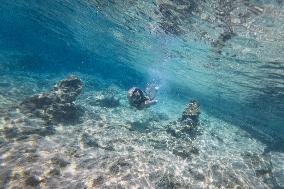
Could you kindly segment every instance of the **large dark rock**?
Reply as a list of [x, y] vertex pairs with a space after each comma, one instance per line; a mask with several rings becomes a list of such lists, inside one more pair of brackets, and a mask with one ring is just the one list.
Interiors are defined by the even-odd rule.
[[198, 103], [196, 102], [198, 101], [193, 100], [188, 104], [187, 105], [185, 109], [182, 114], [182, 116], [179, 121], [184, 123], [188, 125], [197, 125], [199, 122], [200, 109], [198, 108], [200, 107]]
[[45, 119], [50, 121], [64, 123], [71, 123], [78, 122], [80, 117], [83, 115], [84, 111], [81, 107], [77, 106], [76, 107], [73, 103], [69, 103], [61, 104], [57, 103], [52, 105], [46, 109], [45, 114], [46, 115]]
[[81, 92], [83, 88], [83, 83], [78, 77], [74, 76], [71, 76], [64, 80], [62, 80], [57, 84], [56, 84], [51, 92], [55, 94], [56, 94], [57, 97], [59, 101], [59, 103], [70, 103], [76, 100], [76, 99]]
[[199, 105], [196, 101], [192, 100], [186, 107], [182, 114], [182, 117], [175, 121], [170, 122], [167, 127], [166, 132], [174, 137], [179, 138], [186, 138], [190, 137], [191, 139], [195, 139], [195, 138], [199, 133], [199, 127], [198, 129], [200, 111], [199, 106]]
[[71, 76], [66, 79], [62, 80], [54, 86], [54, 88], [49, 92], [37, 94], [24, 100], [20, 105], [22, 111], [27, 113], [32, 113], [36, 116], [40, 117], [50, 123], [73, 123], [79, 121], [79, 119], [84, 113], [83, 109], [73, 103], [82, 91], [83, 87], [83, 83], [77, 76]]
[[35, 176], [30, 176], [25, 179], [25, 183], [28, 187], [29, 186], [35, 187], [39, 185], [42, 181], [39, 177]]

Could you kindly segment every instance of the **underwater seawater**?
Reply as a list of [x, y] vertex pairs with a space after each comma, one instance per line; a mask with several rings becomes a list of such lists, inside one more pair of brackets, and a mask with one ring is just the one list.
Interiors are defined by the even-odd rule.
[[[191, 188], [195, 189], [220, 188], [271, 188], [276, 189], [284, 188], [284, 0], [144, 0], [1, 0], [0, 8], [0, 189], [37, 188], [163, 188]], [[149, 92], [142, 98], [139, 90], [128, 92], [133, 86]], [[155, 86], [159, 88], [155, 99], [145, 97], [156, 92]], [[137, 91], [141, 98], [135, 97]], [[156, 103], [145, 108], [150, 103]]]

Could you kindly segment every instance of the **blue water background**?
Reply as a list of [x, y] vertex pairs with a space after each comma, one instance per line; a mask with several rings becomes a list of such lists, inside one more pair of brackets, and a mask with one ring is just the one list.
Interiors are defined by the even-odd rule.
[[[159, 96], [160, 102], [155, 108], [171, 111], [174, 106], [168, 106], [165, 102], [170, 99], [178, 99], [182, 105], [193, 98], [199, 100], [203, 110], [216, 117], [221, 118], [247, 130], [254, 136], [266, 143], [276, 150], [283, 150], [284, 130], [284, 77], [283, 40], [277, 42], [283, 46], [275, 48], [271, 42], [263, 45], [264, 51], [273, 51], [266, 60], [259, 54], [247, 53], [247, 56], [239, 55], [232, 50], [230, 45], [222, 47], [222, 54], [218, 53], [208, 41], [192, 39], [186, 40], [182, 37], [162, 31], [158, 23], [150, 19], [146, 15], [131, 17], [131, 11], [125, 12], [121, 9], [124, 1], [110, 1], [104, 8], [97, 1], [61, 0], [48, 1], [40, 0], [33, 1], [25, 0], [2, 0], [0, 7], [0, 61], [2, 74], [12, 74], [18, 71], [42, 73], [62, 73], [79, 72], [97, 75], [116, 84], [126, 90], [132, 86], [144, 87], [149, 81], [159, 83], [161, 90]], [[243, 48], [256, 49], [262, 45], [252, 39], [240, 37], [236, 37], [231, 40]], [[270, 26], [274, 28], [283, 28], [284, 21], [279, 18], [280, 23]], [[218, 35], [218, 32], [209, 27], [207, 35]], [[283, 7], [275, 2], [269, 2], [273, 5]], [[188, 31], [185, 35], [197, 35]], [[178, 111], [182, 111], [183, 107], [176, 107]], [[200, 28], [205, 23], [200, 21]], [[144, 1], [152, 5], [151, 1]], [[260, 4], [266, 4], [267, 2], [260, 2]], [[123, 15], [127, 15], [126, 20]]]

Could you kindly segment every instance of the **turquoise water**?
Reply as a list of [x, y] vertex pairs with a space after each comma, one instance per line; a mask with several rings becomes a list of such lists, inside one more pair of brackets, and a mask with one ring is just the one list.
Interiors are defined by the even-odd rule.
[[[55, 0], [51, 1], [3, 0], [0, 7], [0, 188], [284, 188], [284, 20], [283, 1], [262, 1], [242, 0], [232, 1], [210, 0], [201, 1], [171, 0], [138, 1], [114, 0], [109, 1], [89, 0]], [[76, 99], [67, 105], [62, 103], [50, 105], [46, 108], [37, 108], [30, 112], [23, 108], [23, 103], [33, 95], [52, 93], [53, 86], [71, 75], [76, 75], [84, 84], [83, 90]], [[127, 100], [127, 90], [133, 86], [144, 89], [150, 82], [160, 87], [157, 97], [158, 103], [150, 108], [140, 111], [130, 106]], [[201, 107], [199, 122], [194, 131], [185, 131], [187, 127], [179, 121], [188, 102], [193, 99], [197, 100]]]

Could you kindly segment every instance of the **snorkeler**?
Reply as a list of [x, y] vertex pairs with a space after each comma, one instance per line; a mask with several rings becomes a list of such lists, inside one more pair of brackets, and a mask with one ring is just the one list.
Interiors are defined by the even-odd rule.
[[140, 89], [136, 87], [132, 87], [132, 88], [128, 90], [128, 100], [130, 105], [135, 107], [139, 110], [150, 107], [152, 105], [156, 104], [158, 101], [154, 99], [159, 88], [152, 85], [151, 85], [146, 88], [145, 93]]

